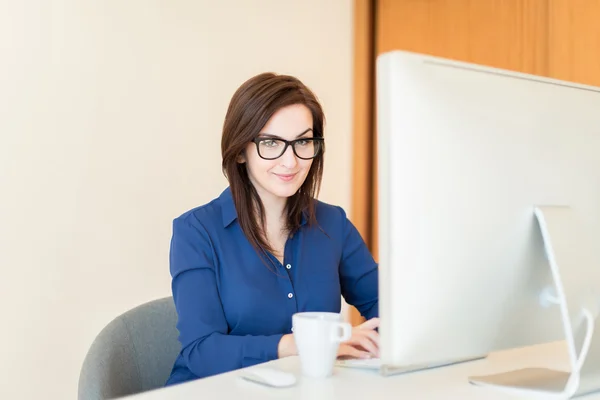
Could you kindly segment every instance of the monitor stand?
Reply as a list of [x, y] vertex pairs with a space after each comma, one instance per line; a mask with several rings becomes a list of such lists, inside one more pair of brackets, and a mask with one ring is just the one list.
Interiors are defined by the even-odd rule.
[[[583, 253], [575, 253], [582, 230], [578, 228], [576, 219], [570, 207], [554, 206], [535, 207], [535, 215], [539, 223], [547, 257], [552, 271], [555, 287], [542, 293], [541, 302], [560, 306], [570, 365], [570, 372], [560, 371], [544, 368], [527, 368], [491, 375], [469, 377], [469, 382], [476, 385], [496, 388], [516, 394], [530, 397], [537, 395], [545, 399], [568, 399], [600, 390], [600, 321], [598, 317], [600, 302], [599, 282], [586, 281], [585, 269], [600, 267], [587, 265], [579, 267], [577, 254], [585, 255], [586, 248]], [[572, 321], [582, 321], [581, 329], [573, 328]], [[581, 291], [583, 285], [589, 285], [587, 294]], [[575, 335], [573, 331], [580, 331], [582, 335]], [[559, 295], [553, 296], [554, 291]]]

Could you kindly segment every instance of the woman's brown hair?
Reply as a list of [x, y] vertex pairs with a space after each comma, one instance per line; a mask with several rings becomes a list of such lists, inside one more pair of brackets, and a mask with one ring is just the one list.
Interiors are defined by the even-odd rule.
[[[263, 73], [249, 79], [238, 88], [231, 99], [225, 118], [221, 144], [223, 173], [228, 179], [240, 227], [254, 248], [261, 254], [273, 251], [266, 238], [264, 206], [249, 178], [245, 163], [237, 162], [249, 143], [256, 138], [273, 114], [283, 107], [300, 104], [306, 106], [311, 112], [313, 120], [313, 136], [323, 138], [324, 113], [316, 97], [311, 90], [295, 77], [270, 73]], [[308, 225], [316, 224], [315, 207], [315, 198], [319, 191], [322, 178], [325, 146], [322, 142], [320, 152], [314, 159], [306, 178], [299, 191], [288, 199], [286, 207], [287, 216], [285, 229], [291, 234], [298, 230], [304, 213]]]

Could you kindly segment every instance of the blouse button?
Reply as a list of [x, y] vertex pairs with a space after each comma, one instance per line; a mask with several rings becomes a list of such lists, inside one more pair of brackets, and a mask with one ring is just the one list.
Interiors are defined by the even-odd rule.
[[289, 269], [287, 270], [291, 269], [292, 266], [289, 264], [287, 264], [286, 267], [286, 269]]
[[288, 298], [290, 298], [290, 300], [293, 296], [293, 294], [292, 293], [288, 293]]

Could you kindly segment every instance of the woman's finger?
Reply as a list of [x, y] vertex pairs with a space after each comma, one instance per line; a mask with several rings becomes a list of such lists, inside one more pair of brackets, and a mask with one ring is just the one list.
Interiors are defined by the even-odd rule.
[[373, 318], [371, 319], [366, 321], [358, 326], [359, 329], [366, 330], [366, 329], [371, 330], [375, 329], [379, 327], [380, 322], [379, 318]]
[[373, 330], [366, 330], [368, 331], [364, 331], [364, 334], [370, 338], [377, 346], [379, 346], [380, 340], [380, 336], [378, 332]]
[[362, 337], [368, 337], [373, 343], [376, 347], [379, 347], [380, 339], [379, 333], [375, 331], [371, 330], [355, 330], [357, 331], [353, 331], [353, 333], [351, 337], [346, 343], [355, 344], [360, 341]]
[[359, 341], [359, 345], [366, 350], [372, 355], [376, 357], [380, 356], [379, 355], [379, 352], [377, 347], [368, 336], [362, 336]]
[[364, 334], [360, 333], [357, 332], [352, 335], [350, 339], [342, 343], [352, 346], [356, 347], [357, 346], [361, 346], [361, 342], [364, 340], [365, 336]]
[[360, 350], [352, 346], [344, 344], [342, 344], [339, 349], [338, 352], [338, 356], [351, 357], [351, 358], [368, 359], [372, 356], [368, 353], [370, 352]]

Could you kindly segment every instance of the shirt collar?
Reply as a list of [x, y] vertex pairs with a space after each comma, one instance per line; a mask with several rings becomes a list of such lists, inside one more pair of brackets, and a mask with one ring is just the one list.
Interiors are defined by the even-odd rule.
[[[231, 192], [231, 188], [227, 187], [221, 194], [219, 197], [221, 205], [223, 226], [228, 227], [231, 223], [237, 219], [237, 213]], [[307, 219], [306, 212], [302, 212], [301, 227], [307, 223]]]
[[237, 212], [233, 200], [230, 187], [227, 187], [221, 194], [219, 198], [221, 203], [222, 217], [223, 226], [226, 227], [230, 225], [233, 221], [237, 219]]

